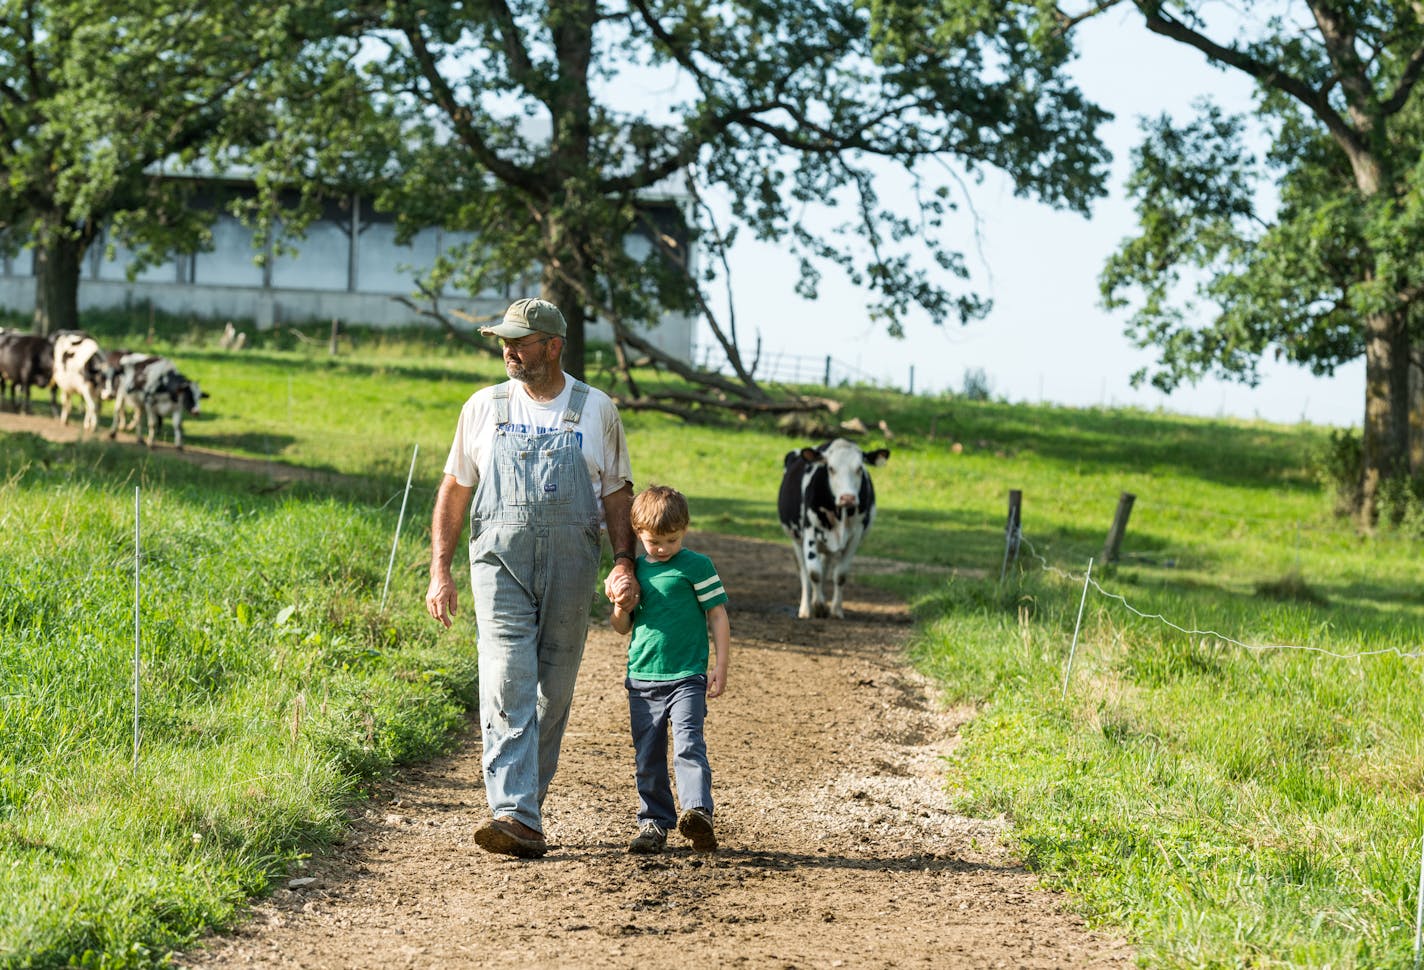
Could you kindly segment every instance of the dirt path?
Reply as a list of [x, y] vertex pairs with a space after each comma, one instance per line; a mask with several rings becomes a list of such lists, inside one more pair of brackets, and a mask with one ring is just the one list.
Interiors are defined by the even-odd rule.
[[[905, 666], [901, 651], [912, 622], [901, 604], [863, 584], [850, 587], [846, 621], [795, 620], [796, 580], [790, 549], [782, 544], [694, 533], [688, 545], [714, 556], [731, 598], [733, 651], [728, 693], [710, 704], [708, 738], [722, 850], [712, 856], [694, 856], [674, 833], [662, 857], [628, 856], [636, 805], [622, 676], [625, 642], [603, 624], [590, 637], [562, 762], [546, 807], [546, 829], [554, 848], [542, 861], [518, 861], [485, 854], [472, 843], [473, 830], [487, 817], [476, 730], [454, 755], [404, 772], [367, 805], [344, 844], [297, 875], [315, 881], [256, 903], [248, 923], [177, 960], [191, 968], [660, 967], [695, 960], [703, 965], [748, 967], [1125, 968], [1133, 965], [1129, 947], [1086, 929], [1000, 845], [1004, 824], [955, 816], [943, 788], [941, 763], [969, 712], [936, 710], [929, 685]], [[284, 481], [304, 471], [190, 448], [186, 459], [211, 467], [244, 468]], [[77, 425], [61, 428], [53, 418], [0, 413], [0, 431], [30, 431], [61, 442], [80, 437]], [[899, 565], [866, 559], [861, 572]], [[468, 612], [457, 627], [474, 641]]]
[[546, 805], [546, 829], [554, 847], [543, 861], [519, 861], [485, 854], [472, 843], [473, 831], [486, 815], [477, 732], [454, 755], [407, 771], [370, 803], [343, 845], [299, 875], [316, 881], [257, 903], [248, 924], [177, 961], [187, 967], [375, 968], [465, 966], [634, 968], [676, 965], [691, 956], [701, 965], [761, 967], [1130, 967], [1132, 954], [1122, 943], [1091, 933], [1001, 848], [1002, 825], [955, 816], [943, 791], [939, 758], [951, 748], [964, 712], [934, 710], [927, 685], [904, 666], [900, 650], [911, 623], [903, 608], [875, 590], [853, 586], [845, 622], [794, 619], [795, 577], [790, 552], [780, 544], [694, 533], [688, 545], [713, 555], [729, 591], [734, 640], [728, 694], [712, 702], [707, 729], [722, 850], [712, 856], [694, 855], [674, 833], [664, 856], [628, 856], [636, 803], [621, 670], [625, 642], [602, 626], [590, 638], [560, 770]]

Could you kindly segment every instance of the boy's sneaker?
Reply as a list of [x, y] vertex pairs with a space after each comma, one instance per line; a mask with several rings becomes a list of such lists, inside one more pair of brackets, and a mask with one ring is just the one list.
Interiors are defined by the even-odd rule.
[[718, 844], [714, 831], [711, 813], [702, 808], [689, 808], [682, 813], [678, 822], [678, 832], [691, 841], [693, 850], [700, 852], [710, 852], [715, 850]]
[[652, 822], [645, 822], [640, 827], [638, 833], [629, 845], [628, 852], [634, 854], [655, 854], [663, 851], [666, 840], [666, 832], [661, 826]]

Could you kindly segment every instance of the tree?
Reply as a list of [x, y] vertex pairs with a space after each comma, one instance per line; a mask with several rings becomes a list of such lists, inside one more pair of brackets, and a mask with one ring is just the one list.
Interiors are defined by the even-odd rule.
[[0, 216], [9, 245], [33, 244], [37, 282], [36, 325], [40, 331], [76, 327], [81, 258], [103, 231], [154, 259], [172, 249], [194, 249], [202, 244], [210, 215], [189, 204], [193, 181], [166, 177], [191, 170], [204, 152], [219, 157], [263, 129], [256, 122], [267, 106], [264, 78], [302, 49], [303, 40], [329, 32], [335, 13], [328, 3], [253, 4], [219, 0], [0, 0], [0, 171]]
[[[869, 313], [897, 334], [914, 310], [936, 323], [980, 317], [987, 304], [967, 289], [965, 261], [946, 238], [963, 234], [945, 221], [957, 205], [949, 167], [1004, 169], [1022, 192], [1082, 211], [1101, 188], [1106, 158], [1093, 134], [1105, 116], [1060, 79], [1058, 48], [1039, 49], [1018, 23], [977, 38], [965, 31], [953, 50], [923, 43], [933, 24], [914, 14], [877, 33], [866, 6], [853, 0], [625, 0], [602, 4], [587, 0], [398, 3], [364, 39], [369, 56], [364, 67], [379, 114], [401, 119], [378, 207], [397, 213], [406, 234], [433, 223], [474, 233], [475, 241], [441, 266], [433, 285], [453, 279], [472, 292], [507, 282], [537, 266], [540, 295], [561, 306], [570, 327], [566, 365], [582, 375], [586, 322], [599, 317], [612, 324], [622, 350], [679, 366], [637, 335], [668, 309], [706, 316], [743, 379], [662, 406], [678, 411], [733, 393], [744, 407], [760, 400], [737, 350], [736, 322], [712, 319], [704, 288], [722, 276], [722, 256], [741, 230], [782, 243], [801, 258], [797, 289], [813, 297], [822, 271], [841, 272], [869, 291]], [[888, 166], [907, 172], [921, 194], [912, 211], [892, 211], [877, 194], [877, 172]], [[684, 199], [685, 234], [651, 219], [646, 202], [651, 198]], [[816, 206], [848, 214], [823, 233], [809, 228], [803, 214]], [[285, 157], [291, 173], [313, 170], [315, 155], [298, 150]], [[713, 191], [726, 195], [731, 218], [719, 225]], [[912, 259], [910, 243], [929, 245], [927, 266]], [[640, 232], [651, 245], [632, 252], [623, 241]]]
[[[1108, 262], [1100, 283], [1109, 306], [1135, 306], [1128, 329], [1141, 345], [1158, 347], [1161, 361], [1151, 381], [1164, 390], [1208, 373], [1254, 382], [1258, 361], [1268, 351], [1325, 375], [1344, 362], [1364, 356], [1366, 371], [1359, 512], [1364, 523], [1374, 523], [1381, 484], [1409, 475], [1411, 347], [1420, 341], [1420, 300], [1424, 293], [1424, 199], [1420, 187], [1424, 118], [1417, 89], [1424, 62], [1424, 22], [1413, 3], [1318, 0], [1280, 4], [1263, 20], [1207, 18], [1205, 3], [1107, 0], [1077, 13], [1055, 10], [1059, 29], [1069, 34], [1079, 22], [1115, 7], [1132, 8], [1147, 30], [1200, 51], [1215, 65], [1248, 75], [1256, 84], [1255, 122], [1269, 148], [1259, 160], [1246, 148], [1247, 123], [1204, 103], [1196, 120], [1181, 126], [1164, 117], [1149, 122], [1128, 189], [1137, 203], [1140, 230]], [[1199, 307], [1210, 313], [1204, 325], [1195, 318]], [[1275, 193], [1259, 191], [1269, 177]]]

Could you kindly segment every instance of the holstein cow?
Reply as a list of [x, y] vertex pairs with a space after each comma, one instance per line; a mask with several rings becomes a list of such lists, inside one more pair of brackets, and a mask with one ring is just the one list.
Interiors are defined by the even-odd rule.
[[[18, 410], [18, 392], [23, 391], [24, 411], [31, 412], [31, 387], [45, 387], [51, 384], [54, 364], [52, 347], [47, 337], [10, 331], [0, 336], [0, 395], [8, 394], [12, 410]], [[55, 396], [52, 391], [51, 404], [53, 409]]]
[[95, 431], [99, 421], [99, 403], [103, 381], [104, 356], [94, 338], [78, 332], [68, 331], [53, 336], [54, 360], [53, 385], [62, 398], [59, 417], [62, 424], [67, 424], [75, 394], [81, 397], [85, 406], [83, 425], [84, 431]]
[[[132, 351], [125, 349], [103, 351], [101, 363], [100, 401], [116, 400], [120, 379], [122, 375], [121, 363], [128, 356], [143, 357], [142, 353], [135, 356]], [[132, 430], [136, 427], [138, 412], [137, 402], [132, 400], [130, 409], [131, 420], [120, 420], [117, 424], [117, 430], [124, 431]], [[126, 414], [122, 417], [127, 419], [130, 415]]]
[[[816, 448], [809, 447], [787, 453], [784, 460], [785, 468], [778, 499], [778, 511], [781, 524], [794, 543], [801, 585], [800, 618], [832, 616], [843, 619], [842, 595], [853, 557], [873, 519], [875, 510], [874, 490], [867, 466], [883, 466], [890, 456], [888, 448], [865, 452], [846, 439], [835, 439]], [[832, 595], [828, 606], [822, 589], [826, 577], [832, 580]]]
[[[109, 438], [115, 437], [120, 429], [126, 408], [133, 406], [139, 411], [139, 423], [136, 429], [137, 436], [151, 446], [164, 418], [172, 416], [175, 447], [182, 450], [182, 421], [185, 414], [198, 414], [200, 400], [209, 396], [200, 390], [198, 384], [181, 375], [172, 361], [166, 358], [139, 354], [127, 354], [119, 361], [115, 398], [115, 415]], [[145, 424], [147, 429], [146, 441], [143, 434]]]

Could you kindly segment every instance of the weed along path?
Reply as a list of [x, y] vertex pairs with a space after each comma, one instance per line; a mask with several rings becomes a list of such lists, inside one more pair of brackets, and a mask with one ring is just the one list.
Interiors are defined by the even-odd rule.
[[[963, 713], [935, 710], [928, 685], [905, 666], [900, 652], [911, 622], [902, 605], [861, 583], [852, 587], [847, 621], [796, 621], [792, 553], [781, 544], [694, 533], [688, 545], [714, 556], [731, 598], [733, 653], [727, 694], [711, 702], [707, 729], [721, 850], [712, 855], [695, 855], [675, 833], [662, 856], [627, 855], [636, 803], [622, 674], [625, 641], [601, 625], [590, 636], [560, 769], [545, 807], [551, 851], [541, 860], [523, 861], [486, 854], [472, 840], [486, 814], [477, 731], [451, 756], [407, 770], [365, 804], [345, 842], [253, 908], [246, 925], [177, 958], [186, 967], [375, 968], [466, 966], [643, 968], [684, 964], [759, 967], [1129, 967], [1129, 948], [1090, 931], [1002, 849], [1000, 824], [955, 816], [943, 790], [940, 757], [952, 747]], [[462, 612], [456, 629], [473, 639], [472, 618]]]

